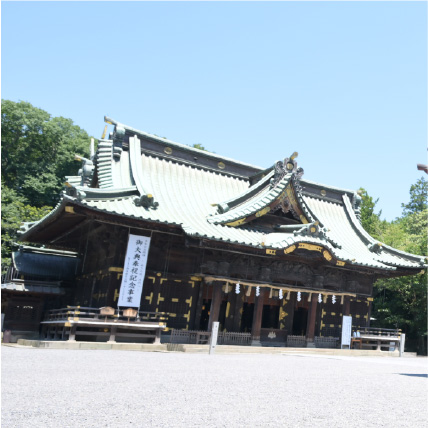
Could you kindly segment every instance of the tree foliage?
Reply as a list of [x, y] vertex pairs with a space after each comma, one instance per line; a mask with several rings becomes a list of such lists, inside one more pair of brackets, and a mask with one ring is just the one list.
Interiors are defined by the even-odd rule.
[[20, 196], [24, 197], [26, 202], [32, 206], [39, 207], [47, 205], [54, 205], [58, 200], [65, 175], [76, 175], [76, 164], [73, 159], [75, 153], [88, 157], [89, 153], [89, 135], [69, 119], [61, 117], [53, 117], [48, 113], [25, 102], [16, 103], [8, 100], [2, 100], [2, 133], [1, 140], [2, 148], [1, 171], [2, 184], [13, 190]]
[[403, 215], [408, 215], [413, 213], [422, 212], [427, 209], [427, 199], [428, 183], [423, 176], [415, 184], [411, 186], [410, 191], [410, 201], [406, 204], [402, 203], [403, 211]]
[[380, 222], [381, 210], [377, 214], [375, 211], [375, 207], [379, 199], [374, 200], [367, 192], [364, 188], [360, 188], [358, 193], [360, 194], [362, 200], [360, 208], [361, 216], [361, 222], [363, 227], [369, 234], [375, 238], [380, 239], [381, 231], [381, 220]]
[[53, 117], [47, 112], [22, 101], [17, 103], [7, 100], [2, 100], [1, 105], [2, 109], [1, 122], [2, 129], [1, 136], [2, 151], [1, 164], [2, 204], [1, 222], [2, 228], [2, 263], [3, 267], [9, 263], [11, 251], [11, 244], [16, 238], [16, 232], [22, 222], [38, 220], [50, 211], [59, 199], [65, 176], [76, 174], [78, 166], [74, 160], [74, 154], [78, 154], [88, 157], [90, 138], [86, 132], [74, 124], [72, 120], [61, 117]]
[[[374, 299], [372, 312], [373, 326], [388, 328], [400, 328], [406, 335], [406, 350], [415, 351], [421, 354], [426, 354], [427, 316], [427, 272], [421, 270], [421, 274], [417, 275], [378, 280], [374, 286]], [[379, 214], [375, 213], [376, 202], [364, 192], [362, 205], [366, 208], [361, 210], [362, 216], [362, 223], [365, 228], [372, 236], [388, 245], [403, 251], [424, 256], [427, 256], [427, 228], [428, 213], [426, 197], [427, 183], [423, 177], [410, 187], [410, 202], [402, 204], [404, 214], [399, 218], [391, 222], [381, 221]]]
[[12, 245], [16, 240], [17, 234], [22, 222], [38, 220], [50, 212], [53, 207], [47, 206], [37, 207], [27, 204], [24, 198], [11, 189], [6, 186], [2, 185], [1, 200], [2, 209], [1, 212], [1, 237], [2, 265], [4, 269], [10, 262], [10, 257]]

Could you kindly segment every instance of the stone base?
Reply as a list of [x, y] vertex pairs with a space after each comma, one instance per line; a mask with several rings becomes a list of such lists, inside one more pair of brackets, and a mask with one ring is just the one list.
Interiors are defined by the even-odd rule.
[[314, 341], [312, 341], [308, 340], [307, 343], [307, 348], [315, 348], [315, 344]]
[[253, 339], [251, 343], [251, 346], [256, 346], [260, 347], [262, 346], [260, 340], [261, 339]]

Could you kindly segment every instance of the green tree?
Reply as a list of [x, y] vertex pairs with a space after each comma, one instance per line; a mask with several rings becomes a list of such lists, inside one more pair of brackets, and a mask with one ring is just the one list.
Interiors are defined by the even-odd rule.
[[379, 199], [374, 200], [367, 192], [364, 188], [360, 188], [358, 192], [362, 200], [361, 204], [360, 209], [361, 222], [364, 229], [372, 236], [377, 239], [380, 239], [381, 233], [381, 219], [380, 221], [381, 211], [377, 213], [374, 211]]
[[[421, 269], [421, 274], [380, 280], [376, 281], [373, 292], [374, 298], [372, 316], [375, 320], [372, 324], [374, 326], [388, 328], [401, 328], [406, 335], [406, 350], [416, 351], [420, 354], [426, 354], [427, 316], [427, 276], [426, 271]], [[428, 211], [426, 201], [426, 181], [422, 179], [410, 188], [410, 202], [403, 205], [403, 216], [391, 222], [384, 221], [380, 223], [380, 240], [386, 244], [403, 251], [424, 256], [427, 256], [427, 241]]]
[[20, 196], [25, 197], [25, 202], [32, 206], [39, 207], [46, 205], [53, 205], [58, 201], [65, 176], [76, 174], [76, 164], [74, 160], [74, 153], [89, 157], [89, 142], [90, 138], [86, 132], [76, 125], [74, 125], [72, 120], [61, 117], [53, 117], [47, 112], [22, 101], [17, 103], [7, 100], [2, 100], [2, 133], [1, 140], [2, 148], [1, 171], [2, 184], [13, 190]]
[[427, 202], [428, 182], [422, 176], [415, 184], [411, 186], [410, 191], [410, 201], [406, 204], [402, 203], [403, 210], [403, 214], [406, 215], [418, 212], [422, 212], [427, 209]]
[[17, 231], [23, 221], [34, 221], [39, 219], [49, 212], [59, 199], [64, 181], [66, 175], [76, 175], [79, 166], [74, 160], [74, 155], [79, 154], [89, 158], [90, 136], [70, 119], [59, 117], [53, 117], [45, 111], [35, 107], [27, 102], [14, 102], [7, 100], [2, 100], [1, 105], [2, 109], [1, 120], [2, 131], [1, 136], [2, 151], [1, 164], [2, 204], [1, 222], [2, 230], [2, 264], [4, 268], [9, 263], [12, 243], [17, 239]]
[[36, 221], [50, 212], [53, 207], [45, 206], [39, 208], [26, 204], [24, 197], [20, 196], [13, 190], [2, 184], [1, 201], [2, 208], [1, 213], [1, 236], [2, 240], [1, 244], [2, 260], [2, 269], [4, 270], [10, 263], [10, 256], [13, 244], [17, 239], [17, 234], [22, 222]]

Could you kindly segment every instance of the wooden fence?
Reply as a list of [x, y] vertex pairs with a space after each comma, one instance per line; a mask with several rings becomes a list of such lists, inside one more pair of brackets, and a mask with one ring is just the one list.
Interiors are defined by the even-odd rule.
[[[174, 328], [171, 332], [170, 343], [189, 344], [208, 344], [211, 336], [211, 332], [202, 331], [180, 330], [175, 330]], [[251, 333], [229, 332], [219, 332], [218, 335], [217, 344], [222, 345], [236, 345], [247, 346], [251, 345]]]

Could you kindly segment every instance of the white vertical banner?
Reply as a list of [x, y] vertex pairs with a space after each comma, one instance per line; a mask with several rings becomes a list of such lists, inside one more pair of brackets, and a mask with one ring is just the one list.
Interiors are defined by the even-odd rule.
[[118, 307], [135, 307], [139, 308], [141, 299], [150, 243], [151, 238], [143, 236], [134, 235], [130, 234], [129, 237], [123, 273], [118, 302]]

